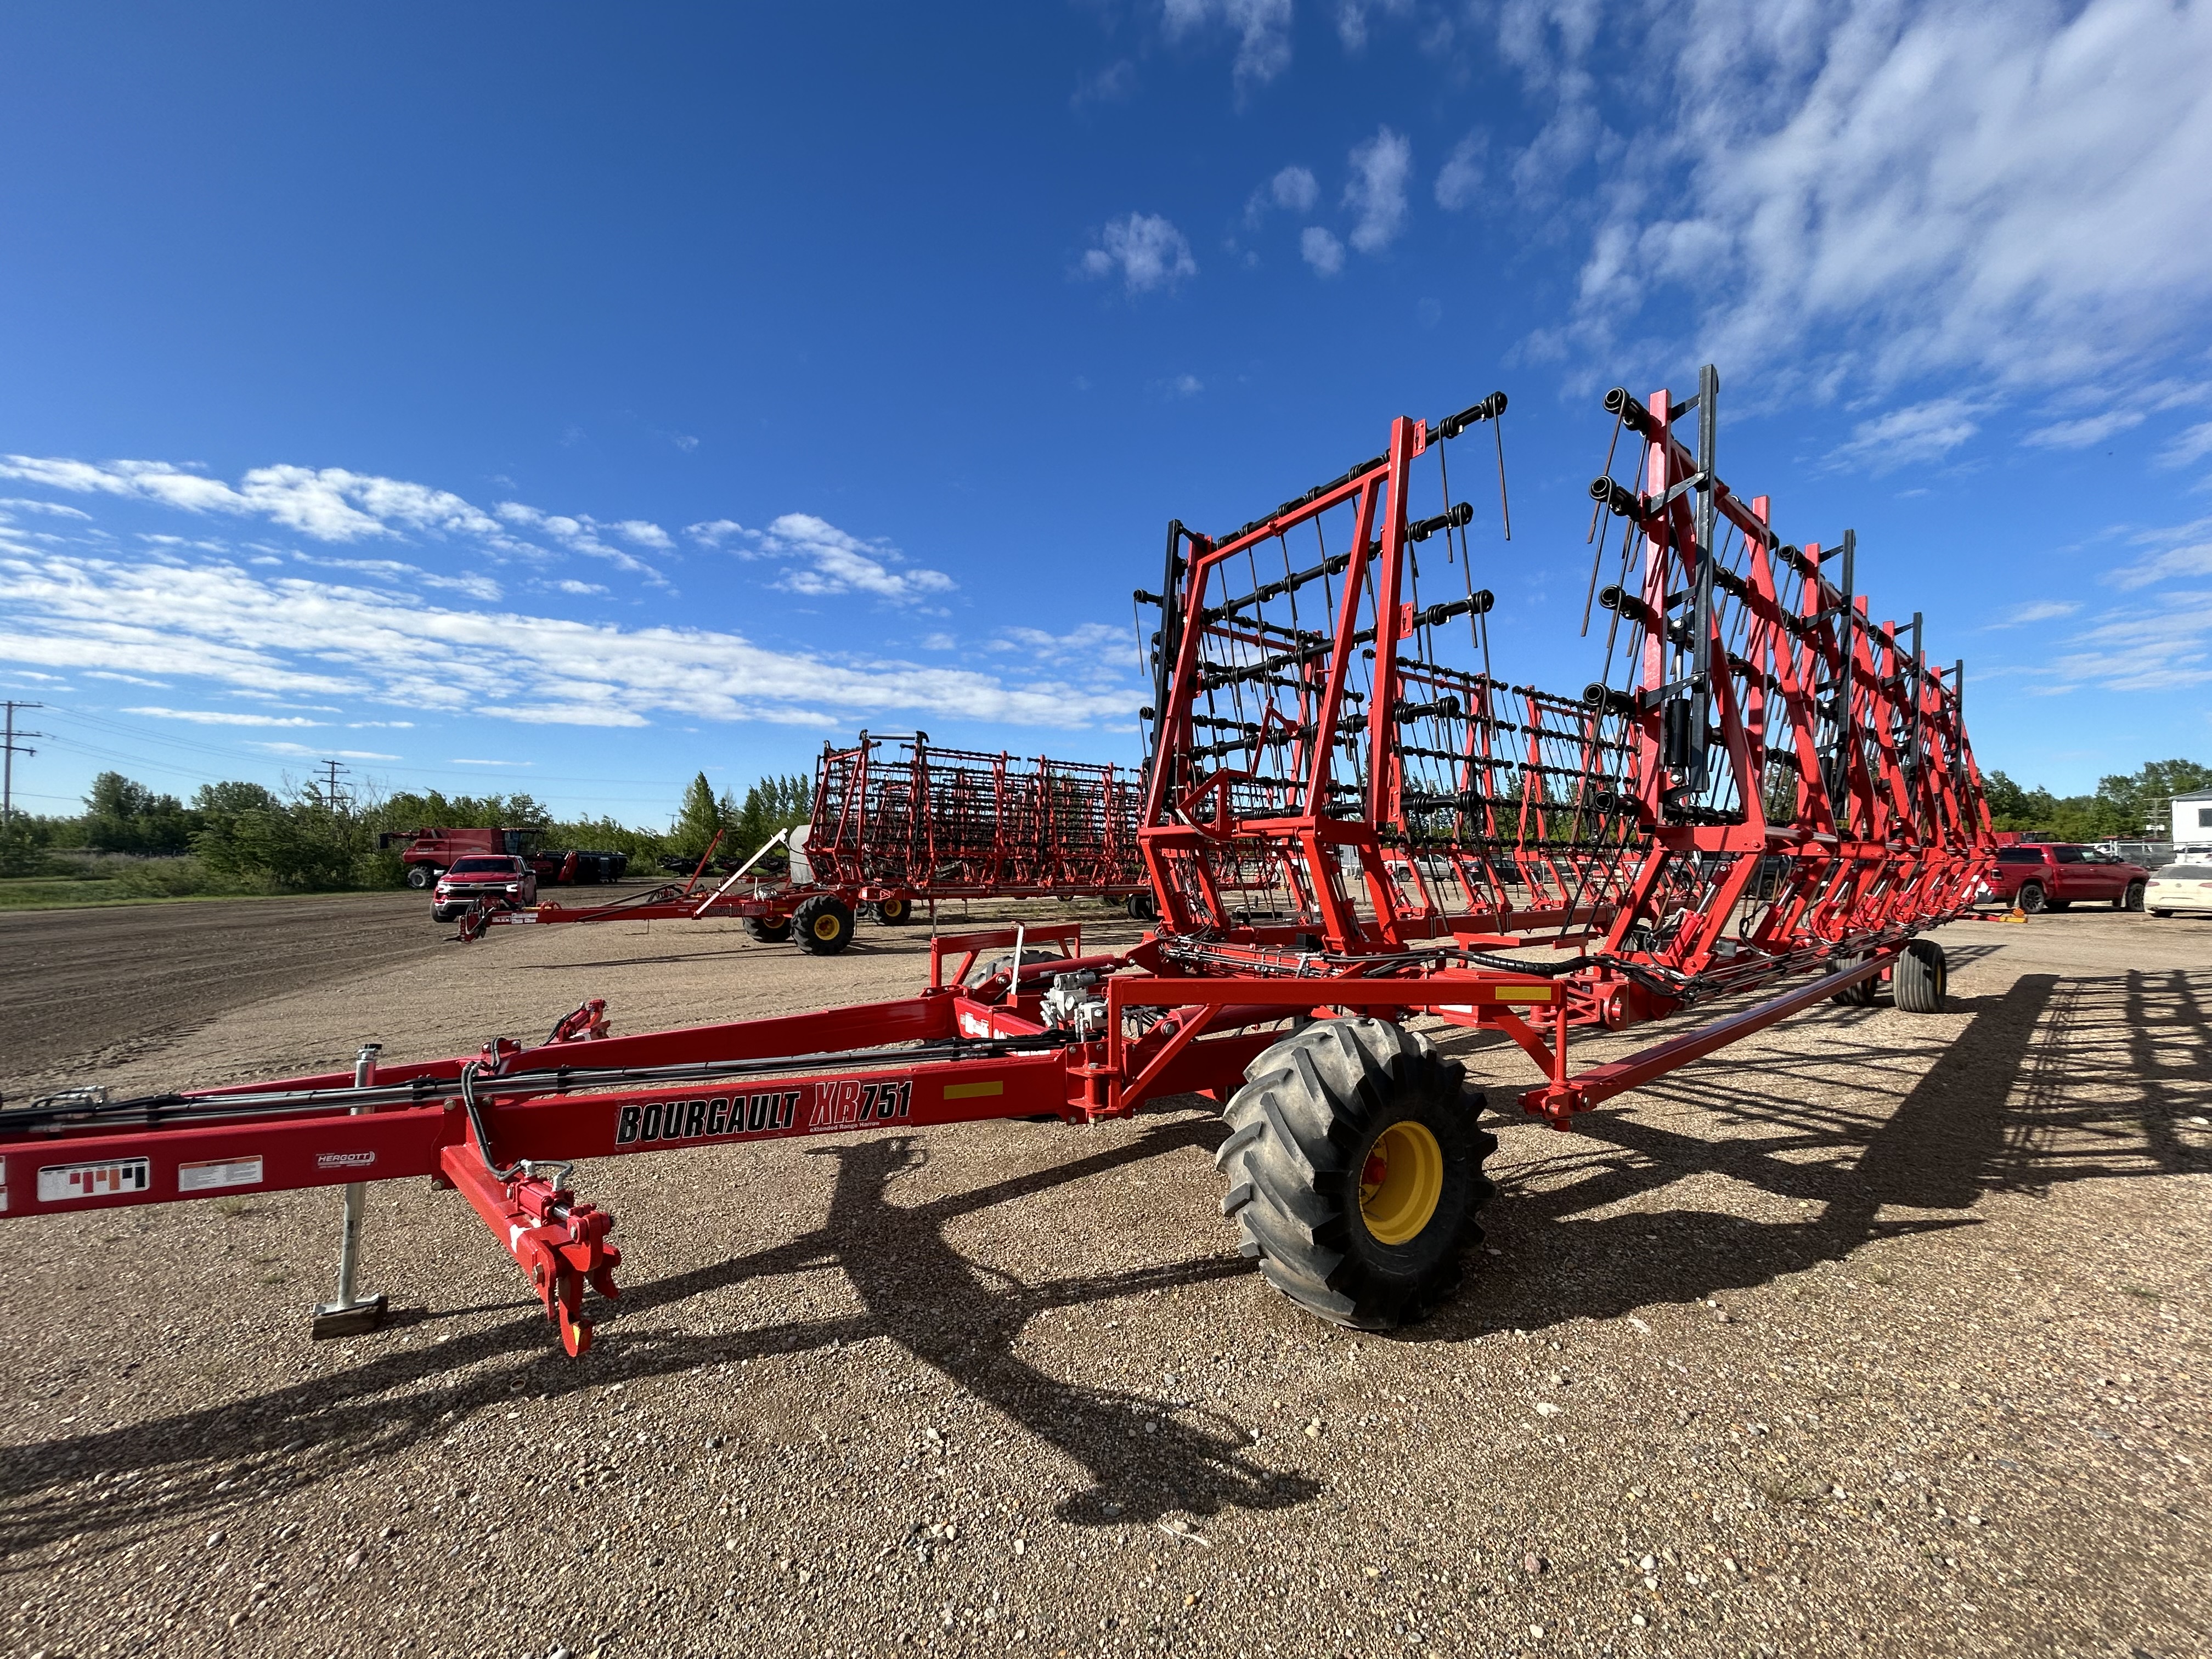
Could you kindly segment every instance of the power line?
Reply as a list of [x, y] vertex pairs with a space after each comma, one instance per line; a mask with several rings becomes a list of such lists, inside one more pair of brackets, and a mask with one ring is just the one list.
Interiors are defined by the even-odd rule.
[[19, 733], [15, 724], [17, 709], [35, 709], [46, 708], [43, 703], [5, 699], [4, 740], [0, 740], [0, 827], [12, 823], [12, 771], [15, 757], [19, 753], [33, 757], [38, 750], [17, 742], [18, 738], [46, 737], [46, 733], [26, 731]]

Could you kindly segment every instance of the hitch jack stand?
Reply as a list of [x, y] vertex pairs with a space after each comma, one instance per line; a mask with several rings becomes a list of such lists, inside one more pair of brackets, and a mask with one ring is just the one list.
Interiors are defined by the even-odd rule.
[[[362, 1334], [380, 1327], [386, 1316], [389, 1300], [384, 1293], [364, 1298], [356, 1294], [359, 1249], [365, 1210], [367, 1182], [351, 1182], [343, 1188], [343, 1225], [337, 1292], [335, 1300], [317, 1304], [313, 1310], [312, 1340], [330, 1340]], [[355, 1086], [363, 1088], [374, 1083], [380, 1043], [365, 1043], [358, 1053], [355, 1073]]]

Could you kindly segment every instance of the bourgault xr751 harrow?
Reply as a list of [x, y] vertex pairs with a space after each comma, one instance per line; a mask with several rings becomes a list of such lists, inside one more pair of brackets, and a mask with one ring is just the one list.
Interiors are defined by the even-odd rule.
[[[119, 1100], [88, 1090], [0, 1114], [0, 1182], [11, 1217], [229, 1192], [349, 1183], [339, 1299], [317, 1310], [325, 1333], [373, 1323], [382, 1304], [354, 1290], [362, 1181], [424, 1175], [461, 1189], [528, 1276], [572, 1354], [590, 1343], [582, 1288], [615, 1295], [611, 1218], [568, 1191], [569, 1160], [728, 1142], [1051, 1114], [1082, 1124], [1199, 1091], [1225, 1104], [1224, 1210], [1269, 1282], [1325, 1319], [1375, 1328], [1418, 1318], [1456, 1284], [1492, 1147], [1460, 1066], [1401, 1023], [1421, 1012], [1504, 1034], [1534, 1061], [1541, 1080], [1491, 1098], [1562, 1127], [1597, 1103], [1823, 999], [1869, 1003], [1883, 978], [1908, 1012], [1941, 1007], [1944, 958], [1917, 931], [1966, 915], [1992, 842], [1961, 720], [1960, 684], [1855, 595], [1849, 532], [1837, 560], [1778, 538], [1764, 498], [1739, 496], [1714, 470], [1717, 378], [1707, 369], [1692, 399], [1610, 394], [1607, 406], [1644, 455], [1635, 479], [1594, 484], [1599, 510], [1626, 519], [1622, 583], [1607, 588], [1607, 674], [1577, 696], [1502, 684], [1487, 671], [1488, 594], [1473, 583], [1463, 506], [1449, 499], [1446, 441], [1504, 410], [1502, 394], [1436, 424], [1396, 420], [1385, 453], [1219, 538], [1170, 526], [1142, 844], [1162, 910], [1157, 932], [1127, 953], [1084, 955], [1072, 926], [933, 939], [930, 986], [915, 998], [779, 1018], [614, 1037], [591, 1002], [532, 1048], [501, 1038], [473, 1055], [311, 1077]], [[1640, 1053], [1576, 1069], [1572, 1035], [1678, 1014], [1722, 998], [1729, 1007]]]
[[837, 955], [849, 944], [863, 908], [890, 927], [912, 921], [916, 904], [952, 900], [1085, 897], [1122, 902], [1139, 920], [1154, 914], [1136, 837], [1139, 785], [1118, 767], [931, 747], [925, 733], [890, 740], [862, 732], [853, 748], [823, 747], [804, 848], [806, 877], [789, 881], [751, 875], [765, 846], [716, 888], [694, 893], [715, 846], [683, 888], [669, 884], [593, 905], [543, 904], [509, 910], [479, 905], [463, 919], [459, 939], [477, 939], [489, 927], [648, 920], [738, 920], [760, 942], [793, 939], [811, 954]]

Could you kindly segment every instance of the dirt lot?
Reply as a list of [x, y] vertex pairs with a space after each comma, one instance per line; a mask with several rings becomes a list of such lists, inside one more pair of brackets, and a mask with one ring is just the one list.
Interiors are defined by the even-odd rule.
[[38, 1073], [62, 1060], [88, 1058], [104, 1067], [137, 1054], [159, 1052], [171, 1036], [219, 1013], [313, 985], [348, 978], [434, 950], [445, 932], [428, 922], [428, 899], [420, 893], [396, 892], [232, 902], [204, 902], [0, 913], [0, 1078]]
[[[1202, 1103], [1093, 1130], [1022, 1125], [635, 1158], [586, 1168], [581, 1188], [620, 1216], [628, 1293], [586, 1362], [571, 1364], [465, 1205], [409, 1184], [373, 1188], [369, 1279], [403, 1310], [394, 1329], [341, 1346], [306, 1341], [307, 1304], [327, 1292], [337, 1237], [332, 1193], [90, 1214], [8, 1230], [0, 1514], [9, 1650], [18, 1654], [1116, 1654], [2114, 1655], [2207, 1653], [2208, 1243], [2212, 1243], [2212, 924], [2081, 913], [1948, 930], [1954, 1004], [1942, 1017], [1826, 1007], [1632, 1096], [1571, 1137], [1512, 1122], [1492, 1166], [1502, 1187], [1459, 1302], [1400, 1340], [1341, 1334], [1300, 1316], [1236, 1258], [1209, 1156], [1222, 1132]], [[398, 1059], [538, 1034], [586, 994], [608, 996], [621, 1030], [823, 1005], [908, 988], [922, 977], [921, 933], [866, 927], [853, 954], [821, 962], [711, 926], [513, 931], [471, 947], [368, 959], [307, 911], [289, 965], [245, 999], [218, 985], [194, 1014], [192, 974], [143, 976], [167, 913], [88, 915], [117, 972], [108, 1017], [4, 1052], [8, 1092], [83, 1077], [72, 1042], [118, 1085], [193, 1083], [344, 1062], [364, 1036]], [[1478, 1076], [1519, 1080], [1515, 1055], [1443, 1032]]]

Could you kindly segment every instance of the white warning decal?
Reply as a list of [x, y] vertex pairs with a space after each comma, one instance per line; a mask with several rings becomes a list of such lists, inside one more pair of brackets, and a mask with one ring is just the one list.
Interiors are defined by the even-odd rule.
[[264, 1177], [264, 1160], [259, 1155], [241, 1159], [203, 1161], [179, 1164], [178, 1171], [178, 1191], [185, 1194], [260, 1184]]

